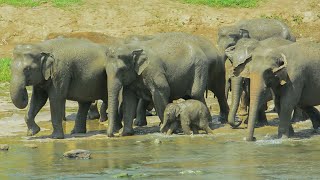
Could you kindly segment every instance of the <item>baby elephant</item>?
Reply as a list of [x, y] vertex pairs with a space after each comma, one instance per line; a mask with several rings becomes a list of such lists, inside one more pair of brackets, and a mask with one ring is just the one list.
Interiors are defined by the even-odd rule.
[[210, 134], [212, 130], [210, 128], [208, 124], [211, 119], [211, 116], [209, 110], [206, 105], [201, 102], [197, 100], [189, 99], [191, 100], [187, 100], [180, 103], [171, 103], [166, 106], [164, 113], [164, 119], [163, 123], [160, 128], [160, 132], [168, 134], [172, 134], [175, 130], [177, 130], [181, 122], [181, 126], [184, 133], [190, 135], [191, 133], [191, 128], [193, 133], [194, 134], [198, 134], [198, 130], [201, 129], [205, 131]]

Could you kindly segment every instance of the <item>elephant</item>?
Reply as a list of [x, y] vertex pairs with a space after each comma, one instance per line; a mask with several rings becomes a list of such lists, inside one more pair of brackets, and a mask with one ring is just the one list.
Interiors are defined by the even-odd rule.
[[100, 98], [103, 102], [107, 102], [107, 77], [104, 64], [106, 59], [105, 47], [89, 41], [81, 39], [65, 38], [58, 38], [56, 39], [48, 40], [35, 44], [27, 44], [17, 45], [12, 53], [14, 57], [11, 65], [12, 79], [10, 85], [10, 95], [13, 103], [17, 108], [24, 109], [28, 104], [28, 96], [26, 86], [32, 86], [33, 88], [29, 107], [25, 119], [28, 129], [27, 135], [35, 135], [40, 131], [40, 127], [35, 123], [34, 118], [49, 98], [52, 123], [53, 127], [52, 138], [64, 138], [64, 134], [62, 125], [62, 121], [65, 109], [65, 104], [66, 100], [78, 101], [79, 107], [74, 127], [72, 133], [86, 133], [86, 118], [91, 103]]
[[[226, 51], [227, 56], [233, 61], [234, 75], [235, 75], [233, 84], [232, 88], [233, 88], [232, 94], [233, 98], [232, 100], [232, 104], [228, 118], [228, 121], [231, 126], [235, 128], [241, 124], [241, 122], [235, 123], [235, 115], [239, 104], [239, 100], [242, 89], [242, 87], [238, 82], [248, 81], [249, 79], [240, 75], [243, 73], [247, 73], [249, 71], [246, 66], [251, 64], [251, 59], [252, 53], [256, 50], [267, 48], [275, 48], [284, 45], [292, 44], [294, 42], [279, 38], [269, 38], [265, 40], [261, 41], [245, 38], [247, 39], [241, 39], [236, 46], [230, 47]], [[266, 102], [270, 100], [275, 99], [273, 92], [268, 88], [264, 93], [264, 98], [258, 106], [258, 119], [257, 119], [259, 123], [267, 124], [266, 116], [264, 111], [266, 107]], [[307, 119], [306, 113], [299, 108], [295, 107], [293, 116], [292, 121], [296, 121], [297, 119], [301, 120], [302, 119]], [[275, 108], [276, 110], [278, 106], [276, 104]], [[246, 88], [250, 88], [249, 84]], [[250, 101], [249, 98], [245, 101]], [[259, 63], [257, 60], [255, 63]]]
[[238, 41], [242, 38], [250, 38], [255, 39], [260, 41], [269, 38], [274, 37], [278, 37], [289, 40], [295, 43], [296, 39], [295, 36], [291, 32], [288, 26], [284, 23], [280, 21], [275, 19], [261, 18], [257, 18], [255, 19], [243, 20], [231, 26], [225, 26], [220, 28], [218, 32], [218, 47], [223, 53], [228, 47], [236, 45]]
[[205, 103], [204, 94], [206, 87], [214, 92], [219, 101], [221, 117], [226, 117], [229, 110], [225, 95], [225, 72], [224, 61], [216, 48], [207, 40], [201, 37], [179, 32], [173, 32], [171, 33], [161, 33], [153, 35], [153, 38], [147, 41], [134, 42], [112, 47], [107, 50], [106, 71], [108, 75], [108, 99], [109, 115], [108, 136], [113, 137], [113, 124], [117, 114], [119, 90], [123, 87], [123, 115], [124, 125], [122, 135], [133, 135], [132, 121], [134, 117], [134, 111], [137, 98], [141, 98], [154, 103], [155, 109], [162, 123], [164, 110], [168, 103], [180, 98], [195, 99]]
[[252, 85], [250, 87], [250, 112], [248, 122], [249, 133], [247, 139], [249, 142], [255, 140], [254, 136], [254, 120], [256, 119], [259, 105], [265, 97], [263, 92], [268, 88], [272, 89], [275, 95], [275, 103], [278, 108], [279, 120], [278, 137], [291, 137], [294, 133], [291, 123], [291, 115], [294, 108], [297, 107], [301, 108], [311, 119], [314, 129], [318, 129], [320, 126], [320, 116], [319, 112], [314, 106], [320, 104], [320, 98], [317, 94], [320, 89], [319, 73], [320, 63], [320, 44], [313, 42], [302, 42], [300, 43], [291, 43], [280, 46], [269, 48], [264, 47], [255, 49], [251, 55], [251, 59], [247, 59], [247, 61], [252, 61], [244, 67], [238, 67], [240, 68], [244, 68], [241, 72], [234, 70], [239, 73], [239, 76], [249, 78]]
[[[295, 42], [296, 40], [295, 36], [291, 32], [288, 26], [284, 23], [278, 20], [274, 19], [260, 18], [255, 19], [243, 20], [231, 26], [225, 26], [220, 28], [218, 34], [218, 45], [219, 49], [223, 54], [230, 47], [236, 45], [238, 41], [244, 38], [249, 38], [254, 39], [258, 41], [264, 40], [268, 38], [275, 37], [286, 39], [290, 41]], [[234, 119], [237, 108], [233, 107], [238, 107], [240, 103], [240, 112], [243, 116], [247, 114], [248, 100], [249, 95], [247, 90], [249, 83], [245, 80], [231, 76], [228, 81], [228, 86], [234, 86], [238, 87], [242, 84], [242, 88], [238, 89], [234, 89], [238, 91], [232, 93], [232, 107], [229, 117]], [[264, 112], [261, 110], [259, 114], [264, 117], [258, 119], [265, 119]], [[241, 94], [241, 103], [239, 101], [240, 97], [234, 97], [235, 94]], [[259, 124], [265, 124], [267, 121], [263, 121]], [[224, 59], [227, 60], [227, 54], [225, 54]], [[231, 64], [233, 63], [229, 57]], [[226, 89], [226, 93], [227, 93], [229, 89]], [[233, 100], [238, 99], [236, 102]], [[236, 124], [240, 126], [240, 123]], [[235, 127], [234, 124], [231, 125]], [[243, 89], [244, 91], [240, 90]]]
[[[289, 41], [282, 38], [269, 38], [265, 40], [259, 41], [255, 39], [247, 38], [243, 38], [234, 46], [229, 47], [226, 51], [226, 54], [232, 63], [233, 73], [233, 77], [231, 78], [232, 94], [232, 103], [228, 117], [228, 122], [231, 126], [235, 128], [239, 126], [242, 123], [240, 122], [235, 123], [235, 116], [239, 105], [241, 93], [245, 91], [245, 98], [243, 102], [248, 105], [249, 99], [249, 93], [250, 83], [248, 78], [245, 78], [238, 74], [244, 73], [242, 71], [246, 70], [246, 65], [252, 61], [250, 61], [251, 55], [255, 50], [257, 48], [275, 47], [279, 46], [294, 43], [291, 41]], [[257, 118], [259, 125], [267, 125], [267, 119], [265, 113], [266, 106], [266, 102], [273, 99], [272, 92], [268, 88], [265, 93], [265, 98], [259, 106], [258, 114], [258, 118]]]
[[[46, 41], [47, 40], [58, 38], [69, 38], [86, 39], [91, 41], [105, 46], [109, 46], [113, 44], [122, 43], [127, 43], [139, 41], [145, 41], [149, 40], [153, 37], [149, 35], [130, 35], [126, 37], [122, 38], [110, 36], [103, 33], [95, 32], [66, 32], [64, 33], [51, 33], [46, 37]], [[107, 108], [107, 104], [103, 102], [102, 103], [100, 109], [100, 113], [99, 113], [97, 105], [97, 101], [95, 101], [90, 106], [87, 118], [90, 119], [99, 119], [100, 122], [105, 122], [107, 119], [107, 114], [106, 112]], [[150, 105], [151, 103], [146, 102], [142, 100], [140, 100], [138, 104], [136, 116], [135, 125], [140, 126], [148, 125], [147, 124], [146, 117], [146, 113], [150, 114], [147, 110], [147, 112], [144, 110], [149, 109], [150, 112], [151, 110]], [[121, 114], [120, 112], [120, 116], [121, 118]], [[64, 115], [64, 119], [66, 119], [65, 117]]]
[[209, 121], [211, 121], [211, 116], [208, 107], [200, 101], [191, 99], [178, 103], [169, 103], [166, 107], [164, 113], [164, 119], [163, 123], [160, 128], [160, 132], [165, 133], [169, 135], [173, 133], [181, 125], [182, 129], [185, 134], [190, 135], [192, 130], [193, 134], [198, 134], [198, 130], [201, 129], [209, 133], [212, 131], [209, 126]]

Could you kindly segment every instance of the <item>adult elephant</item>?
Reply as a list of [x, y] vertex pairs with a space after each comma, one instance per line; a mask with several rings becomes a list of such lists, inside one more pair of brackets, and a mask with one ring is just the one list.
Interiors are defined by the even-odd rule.
[[[220, 50], [224, 53], [228, 48], [237, 44], [237, 42], [243, 38], [249, 38], [254, 39], [258, 41], [264, 40], [268, 38], [275, 37], [286, 39], [295, 43], [296, 39], [292, 34], [288, 26], [284, 23], [278, 20], [272, 19], [260, 18], [255, 19], [243, 20], [231, 26], [226, 26], [219, 29], [218, 36], [218, 45]], [[241, 109], [240, 113], [243, 115], [247, 114], [248, 101], [249, 95], [249, 85], [248, 81], [242, 78], [236, 77], [232, 75], [228, 81], [230, 87], [231, 83], [232, 95], [232, 100], [230, 112], [228, 119], [229, 122], [234, 122], [235, 115], [240, 104]], [[261, 108], [259, 120], [263, 120], [259, 123], [262, 125], [266, 124], [266, 118], [263, 110]], [[238, 65], [236, 61], [235, 63], [229, 58], [230, 61], [233, 66], [233, 68]], [[236, 124], [231, 124], [231, 126], [236, 127], [242, 123], [238, 123]], [[297, 113], [297, 120], [301, 115]], [[224, 55], [224, 59], [226, 59], [228, 55]], [[257, 43], [253, 41], [252, 43]]]
[[33, 90], [29, 108], [25, 118], [28, 128], [28, 135], [35, 135], [40, 131], [40, 127], [35, 123], [34, 119], [49, 97], [52, 123], [53, 129], [52, 138], [64, 138], [64, 134], [62, 126], [62, 121], [64, 113], [66, 100], [78, 101], [79, 107], [74, 127], [72, 133], [86, 133], [86, 119], [89, 107], [92, 101], [99, 99], [107, 102], [107, 80], [105, 68], [105, 47], [99, 45], [86, 40], [63, 38], [56, 39], [49, 40], [36, 44], [26, 44], [16, 46], [13, 52], [14, 58], [11, 65], [12, 77], [10, 88], [11, 99], [15, 106], [21, 109], [28, 105], [28, 96], [26, 86], [32, 86]]
[[245, 70], [240, 73], [239, 76], [250, 78], [251, 83], [250, 90], [250, 110], [248, 127], [249, 133], [247, 140], [251, 141], [255, 139], [253, 136], [254, 132], [254, 122], [257, 117], [258, 108], [265, 97], [263, 92], [264, 92], [266, 88], [272, 88], [276, 97], [275, 103], [279, 108], [278, 112], [280, 120], [278, 132], [278, 136], [280, 137], [284, 136], [289, 137], [294, 133], [291, 123], [291, 115], [294, 108], [299, 107], [304, 111], [305, 111], [312, 121], [314, 129], [317, 129], [320, 125], [320, 115], [317, 109], [312, 106], [320, 104], [320, 98], [316, 95], [320, 88], [319, 73], [318, 69], [320, 68], [320, 44], [309, 42], [304, 43], [296, 43], [270, 48], [263, 47], [261, 48], [257, 48], [252, 54], [251, 62], [246, 65]]
[[[238, 122], [235, 122], [235, 116], [239, 106], [241, 92], [245, 91], [246, 93], [245, 97], [246, 97], [245, 101], [249, 102], [249, 93], [248, 89], [250, 88], [250, 82], [248, 78], [242, 76], [243, 73], [248, 73], [246, 72], [250, 70], [246, 66], [251, 63], [251, 57], [256, 48], [269, 48], [276, 47], [293, 43], [293, 42], [280, 38], [271, 38], [261, 41], [249, 38], [243, 38], [234, 46], [229, 47], [226, 51], [227, 56], [232, 62], [233, 74], [233, 78], [231, 78], [232, 94], [232, 103], [228, 117], [228, 122], [232, 127], [236, 127], [240, 125], [242, 121]], [[272, 95], [269, 88], [265, 93], [265, 98], [259, 106], [258, 109], [258, 115], [257, 119], [261, 126], [267, 124], [267, 121], [265, 113], [265, 109], [267, 101], [272, 99]], [[244, 88], [243, 82], [247, 82], [246, 83]]]
[[[190, 98], [199, 100], [205, 103], [204, 96], [204, 92], [207, 87], [213, 90], [219, 101], [222, 116], [226, 117], [228, 112], [228, 107], [224, 93], [225, 83], [225, 71], [224, 62], [219, 53], [209, 41], [200, 37], [182, 33], [164, 33], [154, 35], [151, 40], [131, 43], [117, 46], [109, 50], [106, 66], [106, 70], [108, 75], [109, 117], [108, 136], [113, 136], [113, 124], [117, 114], [119, 90], [123, 87], [124, 125], [122, 135], [133, 135], [132, 124], [137, 97], [139, 97], [148, 101], [153, 101], [157, 113], [161, 121], [163, 120], [163, 113], [165, 108], [168, 103], [175, 99], [182, 98]], [[208, 79], [211, 84], [207, 84]]]
[[260, 41], [272, 37], [278, 37], [289, 40], [295, 42], [296, 39], [286, 24], [278, 20], [274, 19], [260, 18], [255, 19], [243, 20], [231, 26], [225, 26], [220, 28], [218, 34], [218, 47], [223, 53], [228, 47], [236, 45], [238, 41], [242, 38], [250, 38], [255, 39]]
[[[86, 39], [95, 43], [102, 44], [100, 45], [108, 46], [119, 43], [127, 43], [141, 41], [146, 41], [152, 39], [152, 36], [146, 35], [130, 35], [126, 37], [122, 38], [110, 36], [103, 33], [95, 32], [74, 32], [56, 33], [55, 32], [48, 34], [49, 35], [45, 38], [48, 40], [58, 38], [69, 38]], [[87, 118], [90, 119], [98, 119], [99, 117], [100, 122], [103, 122], [107, 120], [107, 114], [106, 112], [107, 108], [107, 104], [103, 102], [102, 103], [100, 109], [100, 113], [99, 113], [97, 105], [97, 101], [96, 101], [91, 104], [91, 105], [88, 112]], [[138, 104], [136, 118], [135, 125], [140, 126], [142, 126], [147, 125], [146, 116], [146, 109], [151, 110], [149, 105], [150, 103], [140, 100]]]

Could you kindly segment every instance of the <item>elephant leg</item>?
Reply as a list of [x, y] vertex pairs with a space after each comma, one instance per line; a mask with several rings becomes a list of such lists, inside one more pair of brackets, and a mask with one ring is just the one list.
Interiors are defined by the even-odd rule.
[[257, 127], [262, 127], [268, 125], [267, 116], [266, 118], [265, 110], [266, 104], [264, 105], [259, 109], [258, 116], [258, 120], [256, 124]]
[[318, 110], [314, 107], [312, 106], [308, 106], [310, 107], [303, 108], [303, 109], [307, 114], [312, 122], [313, 127], [316, 131], [320, 126], [320, 114]]
[[191, 131], [192, 129], [193, 134], [199, 134], [199, 131], [197, 126], [192, 124], [191, 127]]
[[191, 132], [190, 125], [188, 123], [184, 123], [182, 122], [181, 124], [183, 132], [185, 133], [183, 134], [190, 135], [191, 135], [192, 130]]
[[28, 128], [27, 133], [28, 136], [32, 136], [36, 134], [40, 131], [40, 127], [34, 122], [35, 117], [41, 109], [46, 103], [48, 98], [48, 96], [47, 92], [39, 88], [35, 87], [33, 87], [33, 90], [31, 99], [28, 111], [24, 118]]
[[107, 103], [103, 102], [102, 103], [100, 109], [100, 117], [99, 121], [101, 122], [105, 122], [107, 119], [107, 111], [106, 113], [107, 109]]
[[76, 118], [74, 127], [72, 131], [71, 130], [71, 134], [80, 133], [86, 133], [86, 119], [88, 111], [91, 105], [91, 102], [78, 102], [79, 107]]
[[158, 116], [159, 116], [161, 123], [163, 122], [164, 116], [164, 111], [169, 102], [170, 92], [170, 87], [164, 75], [160, 75], [158, 74], [156, 78], [152, 80], [152, 83], [154, 84], [150, 84], [149, 87], [151, 87], [152, 91], [151, 90], [152, 99], [154, 103], [154, 106]]
[[91, 104], [89, 108], [89, 111], [87, 116], [89, 120], [99, 119], [100, 117], [100, 116], [97, 105], [98, 103], [97, 99], [96, 101]]
[[212, 75], [208, 75], [210, 76], [208, 82], [209, 88], [215, 95], [217, 97], [220, 108], [220, 115], [219, 119], [221, 123], [226, 123], [227, 121], [229, 111], [229, 107], [227, 101], [227, 99], [225, 95], [225, 88], [226, 84], [225, 75], [225, 70], [221, 71], [221, 69], [220, 68], [220, 72], [213, 72], [216, 74]]
[[133, 124], [133, 120], [135, 116], [138, 100], [134, 92], [133, 92], [127, 88], [124, 87], [123, 92], [123, 111], [124, 111], [123, 115], [124, 125], [122, 133], [122, 136], [134, 135]]
[[53, 130], [51, 137], [55, 139], [62, 139], [64, 138], [64, 134], [62, 125], [62, 121], [65, 108], [65, 99], [55, 96], [49, 96], [50, 105], [51, 115]]
[[231, 78], [232, 77], [228, 78], [227, 83], [226, 81], [225, 94], [226, 98], [228, 99], [229, 91], [231, 91]]
[[237, 113], [241, 116], [243, 116], [248, 115], [247, 108], [248, 107], [247, 100], [246, 101], [247, 97], [246, 93], [247, 92], [243, 91], [240, 98], [239, 112]]
[[144, 99], [139, 99], [138, 106], [137, 105], [136, 119], [134, 123], [134, 125], [139, 126], [143, 126], [147, 125], [146, 114], [146, 109], [148, 105], [148, 101], [142, 100]]
[[178, 121], [175, 121], [171, 123], [168, 130], [166, 134], [169, 135], [174, 134], [172, 133], [176, 131], [176, 130], [179, 126], [179, 125]]
[[[295, 106], [294, 111], [291, 121], [294, 122], [304, 121], [304, 120], [308, 119], [308, 115], [303, 112], [302, 109], [298, 108], [300, 107], [296, 107]], [[312, 113], [311, 111], [310, 113]]]

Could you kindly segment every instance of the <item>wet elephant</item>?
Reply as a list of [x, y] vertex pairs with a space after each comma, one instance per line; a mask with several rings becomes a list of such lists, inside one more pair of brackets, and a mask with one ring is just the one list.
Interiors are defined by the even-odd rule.
[[10, 86], [10, 93], [12, 101], [16, 107], [22, 109], [28, 105], [28, 96], [26, 86], [32, 86], [33, 90], [29, 108], [25, 118], [28, 128], [28, 135], [32, 135], [36, 134], [40, 131], [40, 127], [35, 123], [34, 118], [49, 98], [50, 103], [50, 107], [53, 129], [52, 138], [64, 138], [64, 134], [62, 126], [62, 121], [64, 114], [66, 100], [73, 100], [78, 102], [79, 107], [74, 127], [72, 133], [86, 133], [86, 118], [91, 102], [100, 99], [107, 103], [107, 80], [105, 68], [105, 48], [99, 45], [86, 40], [61, 38], [56, 39], [49, 40], [36, 44], [26, 44], [16, 46], [13, 53], [14, 57], [11, 67], [12, 72], [12, 78]]
[[[260, 18], [255, 19], [243, 20], [231, 26], [225, 26], [220, 28], [218, 34], [218, 47], [223, 54], [230, 46], [235, 46], [240, 39], [244, 38], [250, 38], [259, 41], [269, 38], [274, 37], [282, 38], [294, 42], [297, 40], [292, 34], [288, 26], [284, 23], [278, 20], [272, 19]], [[246, 109], [247, 111], [248, 103], [249, 91], [247, 91], [249, 83], [243, 79], [232, 76], [229, 79], [229, 86], [235, 91], [232, 91], [232, 99], [231, 112], [229, 115], [229, 123], [231, 116], [233, 119], [240, 103], [241, 110], [240, 113], [244, 115], [247, 114]], [[261, 120], [265, 119], [265, 115], [261, 108], [260, 113]], [[265, 125], [266, 121], [263, 121], [259, 124]], [[232, 65], [233, 61], [229, 58]], [[230, 125], [235, 126], [235, 123]], [[228, 57], [225, 55], [225, 59]], [[228, 89], [225, 91], [228, 92]], [[232, 66], [238, 66], [237, 65]], [[238, 95], [241, 94], [241, 96]]]
[[[67, 32], [65, 33], [51, 33], [45, 38], [48, 40], [58, 38], [69, 38], [86, 39], [99, 44], [107, 46], [113, 45], [119, 43], [127, 43], [139, 41], [144, 41], [152, 39], [152, 36], [148, 35], [130, 35], [126, 37], [122, 38], [110, 36], [103, 33], [95, 32]], [[88, 112], [87, 119], [99, 119], [100, 122], [103, 122], [107, 120], [107, 103], [102, 102], [100, 109], [100, 113], [99, 114], [97, 103], [98, 105], [98, 101], [94, 101], [91, 105]], [[146, 109], [152, 110], [149, 107], [151, 103], [140, 100], [138, 104], [136, 116], [135, 125], [140, 126], [148, 125], [147, 124], [146, 117], [146, 113], [151, 114], [145, 111], [147, 110]], [[66, 120], [65, 115], [64, 116], [64, 120]]]
[[319, 75], [320, 61], [320, 44], [309, 42], [305, 42], [303, 43], [290, 43], [270, 48], [263, 47], [255, 49], [252, 53], [249, 61], [241, 72], [236, 70], [239, 74], [239, 76], [249, 78], [251, 82], [250, 91], [250, 110], [248, 126], [249, 132], [247, 139], [250, 141], [256, 139], [253, 137], [254, 131], [254, 123], [257, 115], [259, 104], [265, 99], [264, 92], [266, 88], [271, 88], [275, 94], [275, 103], [278, 108], [278, 112], [280, 121], [278, 131], [278, 136], [280, 137], [284, 136], [288, 137], [292, 136], [294, 132], [291, 123], [291, 115], [295, 107], [301, 108], [310, 118], [315, 129], [319, 128], [320, 124], [320, 115], [317, 109], [312, 106], [320, 104], [320, 99], [317, 95], [317, 93], [320, 89], [320, 83], [318, 79]]
[[[132, 122], [134, 117], [135, 105], [138, 97], [149, 101], [153, 101], [156, 111], [162, 122], [163, 118], [163, 113], [167, 104], [173, 100], [187, 96], [205, 103], [204, 98], [204, 92], [208, 83], [208, 88], [213, 90], [218, 99], [221, 111], [220, 112], [222, 117], [226, 117], [229, 110], [224, 92], [225, 88], [225, 71], [224, 62], [219, 53], [209, 41], [200, 37], [182, 33], [161, 33], [153, 36], [152, 40], [140, 42], [135, 42], [114, 47], [109, 49], [106, 66], [106, 70], [108, 75], [109, 114], [109, 118], [108, 136], [113, 136], [113, 124], [117, 114], [119, 90], [123, 87], [124, 123], [124, 127], [122, 135], [133, 135]], [[210, 71], [210, 69], [215, 69], [215, 71]]]
[[209, 126], [209, 122], [211, 121], [211, 116], [208, 107], [200, 101], [190, 99], [182, 102], [176, 103], [169, 103], [166, 107], [164, 113], [164, 119], [163, 123], [160, 128], [160, 132], [165, 133], [169, 135], [171, 134], [181, 126], [184, 133], [188, 135], [192, 134], [198, 134], [198, 130], [203, 130], [207, 133], [211, 133], [212, 131]]

